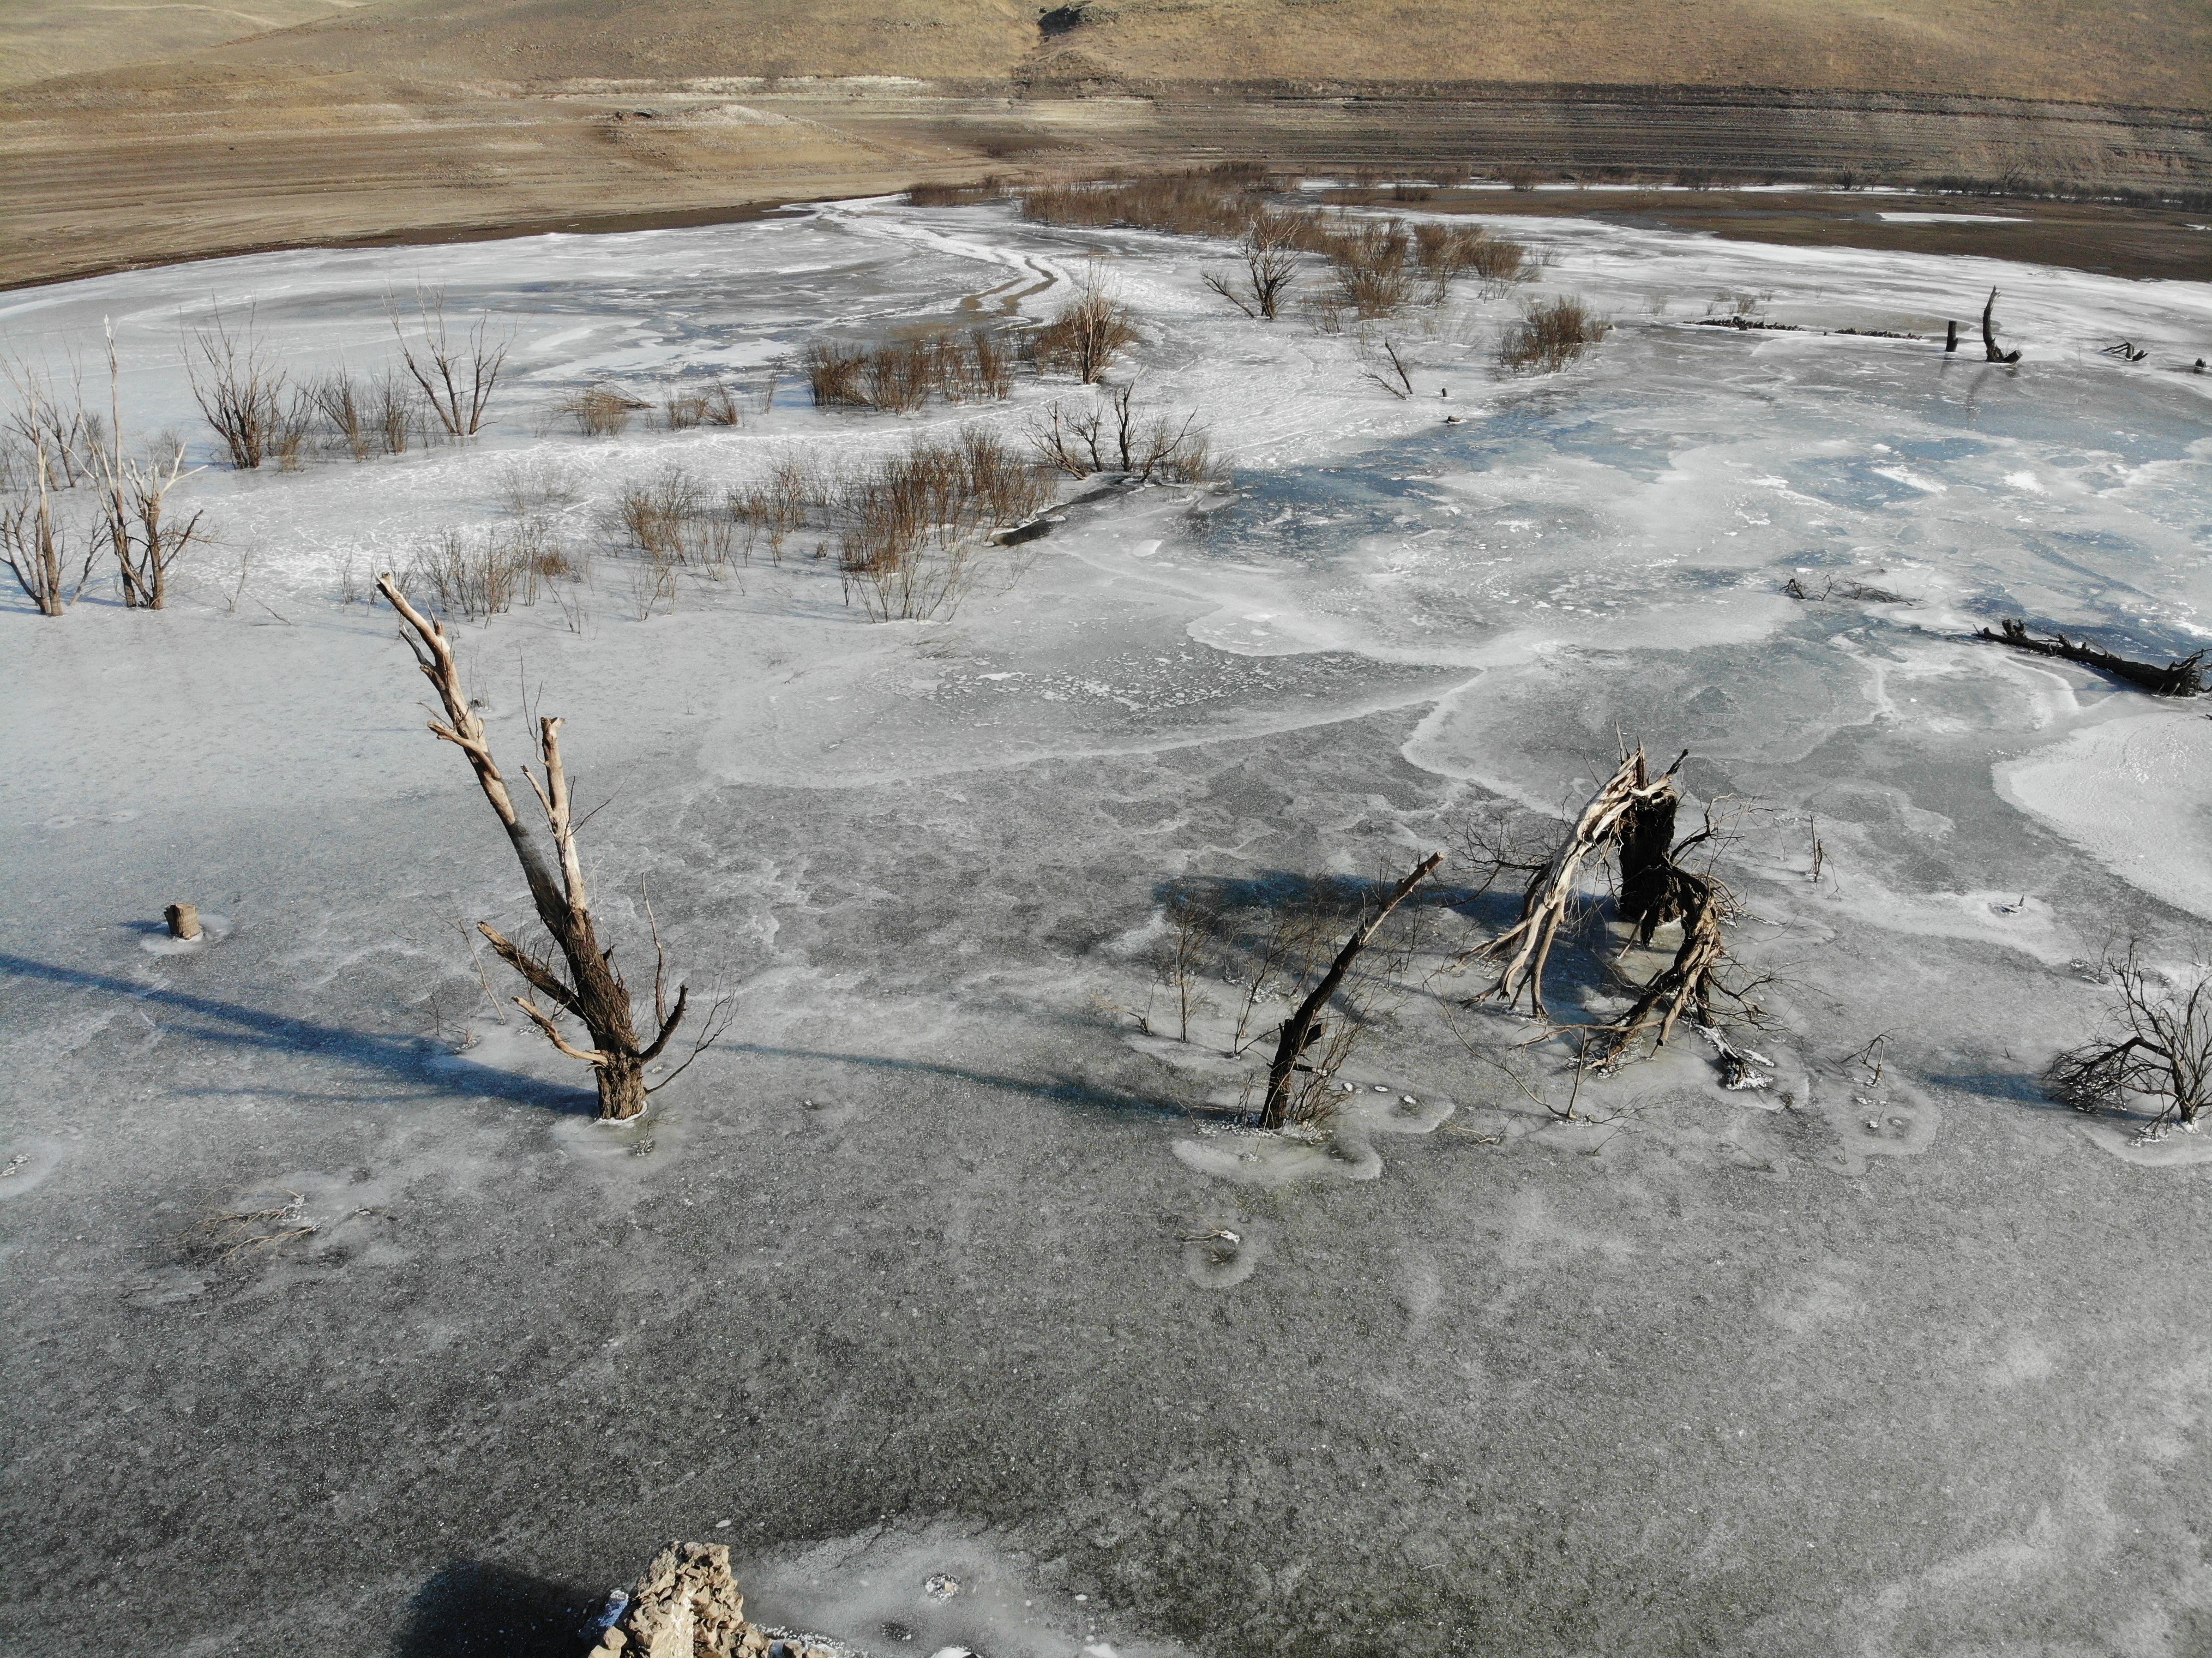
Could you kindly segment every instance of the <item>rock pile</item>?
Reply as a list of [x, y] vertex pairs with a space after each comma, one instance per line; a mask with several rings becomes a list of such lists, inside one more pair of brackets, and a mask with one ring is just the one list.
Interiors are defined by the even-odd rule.
[[633, 1592], [616, 1591], [605, 1614], [592, 1658], [619, 1654], [624, 1658], [841, 1658], [832, 1650], [745, 1622], [743, 1595], [732, 1578], [726, 1546], [672, 1541], [654, 1559]]

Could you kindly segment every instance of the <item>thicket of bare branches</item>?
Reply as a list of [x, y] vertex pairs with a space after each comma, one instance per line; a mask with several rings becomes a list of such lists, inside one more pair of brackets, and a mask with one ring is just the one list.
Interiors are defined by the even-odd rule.
[[198, 407], [223, 446], [231, 465], [237, 470], [256, 470], [270, 459], [296, 465], [313, 405], [290, 394], [290, 380], [273, 346], [261, 335], [253, 309], [249, 307], [243, 325], [237, 331], [218, 307], [207, 322], [187, 330], [185, 352], [190, 384]]
[[1205, 432], [1191, 414], [1178, 420], [1168, 414], [1148, 414], [1137, 404], [1135, 382], [1102, 387], [1094, 402], [1074, 408], [1056, 401], [1030, 423], [1031, 445], [1041, 461], [1060, 472], [1078, 478], [1115, 471], [1135, 481], [1202, 482], [1214, 474]]
[[456, 337], [448, 325], [442, 290], [417, 288], [415, 322], [420, 338], [410, 339], [395, 301], [387, 301], [387, 313], [404, 365], [445, 433], [454, 439], [477, 435], [496, 388], [510, 345], [507, 337], [494, 335], [490, 313], [481, 313], [465, 333]]
[[649, 404], [611, 386], [602, 384], [580, 388], [565, 395], [553, 405], [553, 412], [570, 420], [583, 436], [591, 437], [622, 435], [636, 413], [652, 407]]
[[1277, 320], [1282, 302], [1297, 274], [1297, 251], [1308, 240], [1304, 216], [1264, 210], [1254, 215], [1237, 249], [1243, 266], [1241, 271], [1204, 273], [1206, 284], [1252, 319]]
[[2131, 942], [2123, 955], [2105, 963], [2114, 993], [2105, 1035], [2059, 1054], [2045, 1071], [2045, 1084], [2054, 1096], [2083, 1112], [2121, 1109], [2137, 1101], [2149, 1108], [2152, 1119], [2144, 1133], [2154, 1139], [2174, 1126], [2194, 1133], [2212, 1099], [2212, 975], [2201, 969], [2178, 982], [2154, 974], [2142, 963], [2138, 946]]
[[954, 329], [924, 337], [868, 347], [817, 341], [810, 346], [803, 364], [814, 402], [820, 407], [864, 407], [899, 414], [921, 408], [933, 397], [956, 403], [1002, 399], [1012, 394], [1012, 362], [1003, 346], [989, 330]]
[[848, 478], [836, 502], [841, 572], [873, 620], [925, 620], [957, 607], [978, 575], [988, 531], [1030, 517], [1052, 498], [1051, 477], [1042, 467], [1022, 457], [986, 427], [965, 428], [953, 440], [922, 440]]
[[808, 524], [817, 510], [827, 506], [828, 493], [817, 469], [796, 455], [787, 454], [776, 461], [766, 477], [757, 483], [730, 491], [726, 498], [731, 516], [747, 529], [744, 550], [748, 558], [757, 537], [766, 537], [771, 558], [780, 565], [787, 537]]
[[1577, 298], [1564, 297], [1531, 306], [1521, 319], [1505, 329], [1498, 345], [1497, 358], [1501, 368], [1512, 374], [1551, 373], [1571, 366], [1601, 341], [1612, 326]]
[[1041, 367], [1073, 372], [1086, 384], [1098, 381], [1118, 354], [1139, 338], [1133, 313], [1107, 291], [1101, 279], [1094, 274], [1085, 280], [1073, 299], [1048, 322], [1028, 338], [1028, 352]]
[[[495, 952], [526, 981], [532, 993], [513, 999], [560, 1053], [592, 1066], [603, 1120], [627, 1120], [643, 1111], [648, 1095], [672, 1080], [720, 1035], [732, 1013], [726, 1001], [710, 1007], [686, 1058], [659, 1082], [647, 1086], [646, 1070], [662, 1056], [691, 1010], [687, 985], [679, 983], [672, 1006], [665, 995], [666, 964], [656, 924], [652, 925], [655, 952], [652, 1035], [640, 1038], [630, 992], [613, 963], [614, 948], [600, 944], [578, 849], [571, 787], [559, 745], [560, 719], [539, 719], [535, 739], [543, 778], [522, 768], [545, 822], [543, 835], [522, 820], [466, 691], [447, 634], [438, 622], [416, 610], [388, 573], [376, 585], [402, 622], [402, 635], [438, 695], [445, 717], [428, 723], [434, 736], [460, 747], [515, 853], [531, 892], [537, 916], [558, 952], [558, 961], [509, 940], [486, 921], [477, 927]], [[579, 1047], [561, 1030], [564, 1015], [583, 1025], [590, 1047]]]
[[42, 436], [33, 444], [35, 479], [33, 488], [0, 498], [0, 562], [5, 562], [22, 592], [41, 615], [59, 617], [82, 592], [100, 546], [98, 538], [72, 525], [58, 512], [49, 479], [48, 453]]

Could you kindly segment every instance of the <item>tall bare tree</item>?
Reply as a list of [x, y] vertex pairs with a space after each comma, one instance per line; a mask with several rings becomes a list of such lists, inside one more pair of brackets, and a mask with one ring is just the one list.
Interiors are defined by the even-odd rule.
[[[376, 586], [402, 620], [402, 633], [422, 671], [437, 692], [447, 718], [428, 722], [433, 735], [461, 748], [519, 859], [540, 921], [561, 953], [562, 967], [530, 952], [483, 921], [477, 928], [497, 954], [553, 1006], [550, 1010], [528, 995], [514, 999], [559, 1052], [593, 1067], [602, 1119], [627, 1120], [643, 1111], [647, 1096], [672, 1081], [721, 1034], [730, 1014], [726, 1000], [710, 1009], [688, 1056], [662, 1081], [647, 1088], [645, 1070], [664, 1053], [690, 1010], [688, 987], [680, 984], [672, 1008], [665, 997], [665, 956], [654, 923], [653, 1035], [640, 1041], [629, 988], [613, 963], [614, 947], [599, 944], [577, 849], [570, 789], [559, 745], [560, 719], [539, 719], [536, 742], [544, 779], [522, 772], [541, 808], [551, 845], [522, 819], [489, 748], [482, 720], [471, 706], [447, 636], [438, 621], [415, 610], [389, 573]], [[557, 1021], [564, 1012], [585, 1025], [592, 1046], [580, 1048], [563, 1036]]]

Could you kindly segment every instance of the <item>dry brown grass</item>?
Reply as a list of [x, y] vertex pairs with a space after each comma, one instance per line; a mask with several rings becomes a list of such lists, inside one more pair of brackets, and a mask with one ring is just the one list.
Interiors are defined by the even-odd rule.
[[1227, 173], [1161, 173], [1132, 179], [1084, 182], [1036, 187], [1020, 192], [1021, 213], [1032, 221], [1061, 226], [1108, 228], [1118, 226], [1178, 234], [1236, 238], [1243, 235], [1255, 216], [1266, 210], [1265, 199], [1248, 187], [1254, 182], [1264, 182], [1263, 176], [1242, 169]]
[[617, 436], [625, 432], [633, 416], [652, 405], [617, 389], [602, 385], [582, 388], [566, 396], [555, 404], [553, 412], [571, 421], [581, 434], [587, 437]]
[[732, 551], [732, 525], [706, 486], [680, 465], [670, 465], [647, 479], [631, 480], [617, 495], [614, 515], [617, 526], [629, 548], [649, 562], [672, 567], [693, 567], [714, 574], [726, 567]]
[[725, 380], [716, 380], [703, 385], [673, 383], [663, 388], [660, 417], [663, 427], [671, 431], [708, 426], [734, 428], [743, 424], [743, 412], [733, 388]]
[[848, 478], [833, 507], [842, 523], [838, 554], [849, 592], [857, 592], [872, 619], [921, 620], [957, 607], [977, 575], [984, 531], [1030, 517], [1052, 497], [1051, 475], [985, 428], [971, 426], [950, 440], [925, 439]]

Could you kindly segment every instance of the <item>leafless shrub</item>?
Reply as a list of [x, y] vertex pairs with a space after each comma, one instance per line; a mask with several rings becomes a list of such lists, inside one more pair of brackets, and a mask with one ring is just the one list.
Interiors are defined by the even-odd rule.
[[1395, 343], [1386, 336], [1361, 341], [1358, 357], [1362, 378], [1402, 400], [1411, 398], [1413, 389], [1409, 367]]
[[95, 475], [97, 452], [108, 436], [96, 416], [88, 416], [83, 405], [81, 366], [72, 361], [66, 392], [57, 387], [52, 373], [11, 358], [0, 362], [0, 367], [14, 395], [3, 428], [9, 437], [6, 482], [10, 487], [27, 489], [35, 487], [39, 470], [36, 457], [41, 451], [45, 457], [46, 487], [50, 490], [70, 490]]
[[2178, 982], [2143, 967], [2137, 945], [2131, 941], [2124, 955], [2104, 963], [2116, 1000], [2107, 1017], [2112, 1029], [2100, 1039], [2060, 1053], [2046, 1069], [2045, 1081], [2054, 1097], [2085, 1113], [2121, 1109], [2136, 1099], [2150, 1106], [2153, 1118], [2139, 1138], [2155, 1141], [2177, 1127], [2193, 1133], [2212, 1098], [2212, 975], [2201, 968]]
[[671, 465], [648, 479], [629, 482], [617, 498], [616, 514], [619, 528], [634, 550], [649, 561], [673, 567], [695, 566], [714, 573], [726, 566], [732, 553], [732, 525], [702, 483], [680, 466]]
[[1018, 454], [988, 428], [970, 426], [951, 440], [922, 440], [850, 479], [836, 506], [841, 521], [840, 565], [850, 592], [857, 592], [872, 620], [922, 620], [957, 607], [975, 579], [983, 531], [1030, 516], [1052, 496], [1048, 474]]
[[1572, 365], [1604, 338], [1611, 326], [1578, 298], [1564, 297], [1531, 306], [1522, 319], [1506, 327], [1497, 349], [1497, 360], [1505, 373], [1518, 375], [1555, 372]]
[[1494, 169], [1494, 176], [1517, 192], [1533, 190], [1546, 176], [1544, 170], [1532, 163], [1519, 162], [1504, 165]]
[[456, 529], [447, 529], [414, 558], [405, 575], [405, 586], [411, 591], [428, 592], [435, 611], [483, 623], [510, 609], [528, 574], [526, 562], [516, 547], [499, 537], [474, 540]]
[[1304, 220], [1298, 216], [1262, 211], [1254, 216], [1238, 249], [1244, 266], [1241, 272], [1205, 274], [1206, 285], [1251, 318], [1269, 320], [1277, 319], [1282, 299], [1297, 277], [1297, 250], [1303, 243]]
[[341, 367], [319, 376], [306, 388], [309, 401], [323, 418], [333, 437], [356, 462], [368, 459], [380, 446], [371, 403], [350, 374]]
[[1346, 218], [1326, 233], [1320, 249], [1334, 270], [1339, 298], [1358, 318], [1367, 319], [1387, 316], [1413, 298], [1413, 241], [1402, 222], [1395, 219], [1386, 221]]
[[675, 431], [705, 426], [737, 427], [743, 423], [743, 415], [735, 393], [727, 382], [718, 380], [704, 385], [673, 383], [663, 389], [660, 419], [667, 430]]
[[198, 404], [223, 446], [234, 469], [256, 470], [268, 459], [277, 458], [291, 434], [291, 406], [287, 400], [288, 380], [271, 348], [260, 335], [250, 307], [241, 331], [235, 333], [218, 307], [208, 323], [188, 331], [186, 357], [191, 386]]
[[543, 456], [526, 459], [511, 457], [501, 462], [494, 472], [500, 503], [505, 511], [520, 517], [539, 513], [548, 507], [565, 504], [575, 499], [575, 491], [564, 468], [555, 460]]
[[1033, 221], [1062, 226], [1103, 228], [1120, 226], [1187, 234], [1237, 237], [1261, 207], [1249, 193], [1217, 175], [1187, 173], [1159, 174], [1135, 179], [1040, 186], [1020, 191], [1021, 215]]
[[0, 561], [7, 564], [22, 592], [43, 616], [59, 617], [82, 592], [101, 543], [96, 535], [77, 531], [57, 511], [49, 482], [44, 434], [33, 445], [36, 489], [0, 500]]
[[[665, 959], [649, 902], [644, 907], [656, 949], [653, 1037], [640, 1041], [629, 989], [613, 964], [614, 949], [599, 944], [577, 844], [570, 790], [558, 741], [561, 720], [540, 719], [536, 744], [544, 779], [524, 773], [540, 804], [549, 835], [534, 835], [518, 814], [480, 719], [471, 705], [446, 632], [436, 621], [416, 611], [389, 575], [380, 578], [379, 589], [402, 619], [404, 636], [440, 698], [445, 719], [430, 722], [433, 735], [462, 748], [489, 803], [508, 835], [532, 893], [535, 912], [559, 953], [560, 963], [517, 944], [483, 921], [477, 930], [532, 990], [515, 1002], [558, 1051], [590, 1066], [597, 1084], [601, 1118], [624, 1121], [642, 1112], [649, 1092], [645, 1073], [666, 1049], [690, 1009], [688, 987], [680, 985], [672, 1008], [665, 995]], [[655, 1087], [673, 1080], [726, 1026], [730, 1007], [721, 1001], [709, 1010], [691, 1054]], [[565, 1014], [584, 1025], [592, 1046], [582, 1049], [563, 1036], [558, 1021]]]
[[204, 509], [173, 515], [167, 506], [170, 491], [194, 469], [187, 469], [183, 445], [178, 444], [167, 458], [124, 459], [113, 465], [106, 540], [117, 560], [120, 586], [126, 608], [160, 610], [166, 606], [167, 574], [200, 536]]
[[907, 340], [889, 342], [872, 348], [817, 342], [810, 346], [804, 365], [813, 399], [819, 407], [865, 407], [893, 413], [912, 412], [934, 397], [954, 402], [1003, 398], [1012, 392], [1011, 367], [1002, 345], [988, 331], [956, 329]]
[[448, 327], [442, 290], [417, 288], [416, 310], [421, 340], [410, 342], [395, 301], [388, 301], [388, 317], [400, 344], [404, 366], [447, 435], [457, 438], [477, 434], [502, 370], [510, 340], [492, 335], [489, 313], [482, 314], [462, 338], [454, 338]]
[[650, 404], [605, 384], [581, 388], [565, 396], [554, 405], [555, 412], [573, 420], [581, 434], [587, 437], [617, 436], [625, 432], [633, 416]]
[[1000, 199], [1006, 191], [1003, 179], [994, 176], [968, 185], [918, 182], [909, 186], [902, 197], [908, 206], [939, 208], [981, 203]]
[[745, 550], [748, 558], [756, 537], [766, 536], [773, 561], [781, 564], [786, 538], [806, 524], [811, 515], [826, 503], [826, 490], [818, 471], [805, 460], [791, 454], [779, 459], [762, 483], [729, 492], [726, 503], [733, 519], [747, 526]]
[[1178, 420], [1165, 414], [1148, 416], [1137, 404], [1134, 382], [1112, 386], [1102, 386], [1094, 403], [1073, 409], [1057, 401], [1030, 426], [1033, 452], [1045, 465], [1074, 478], [1115, 471], [1137, 482], [1203, 482], [1213, 475], [1204, 429], [1196, 426], [1194, 414]]
[[1107, 292], [1100, 277], [1094, 272], [1049, 323], [1031, 336], [1028, 345], [1034, 360], [1043, 368], [1072, 371], [1085, 383], [1097, 383], [1117, 354], [1139, 339], [1133, 316], [1127, 307]]

